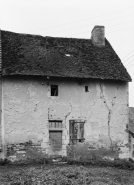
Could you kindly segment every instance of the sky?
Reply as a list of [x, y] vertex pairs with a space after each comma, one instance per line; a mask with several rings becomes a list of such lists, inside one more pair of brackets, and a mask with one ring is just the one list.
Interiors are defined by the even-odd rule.
[[122, 62], [126, 68], [131, 77], [133, 81], [129, 83], [129, 106], [134, 108], [134, 33], [134, 0], [0, 0], [0, 29], [14, 32], [21, 33], [35, 34], [45, 36], [66, 37], [83, 38], [90, 39], [92, 30], [95, 25], [101, 25], [105, 26], [105, 36], [108, 40], [120, 58]]

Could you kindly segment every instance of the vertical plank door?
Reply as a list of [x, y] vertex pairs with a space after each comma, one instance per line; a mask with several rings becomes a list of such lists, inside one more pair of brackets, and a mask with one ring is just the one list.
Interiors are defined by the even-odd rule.
[[56, 151], [60, 151], [62, 147], [62, 131], [49, 131], [49, 138], [50, 148], [54, 153]]

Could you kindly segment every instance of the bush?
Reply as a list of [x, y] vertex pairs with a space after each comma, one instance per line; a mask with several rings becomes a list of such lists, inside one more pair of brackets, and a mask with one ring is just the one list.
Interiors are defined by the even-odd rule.
[[12, 163], [7, 159], [6, 158], [4, 159], [0, 159], [0, 165], [4, 166], [4, 165]]
[[82, 159], [77, 160], [71, 159], [68, 158], [67, 161], [68, 164], [72, 165], [76, 164], [77, 165], [87, 165], [91, 166], [92, 164], [92, 166], [107, 167], [115, 167], [121, 169], [123, 169], [134, 170], [134, 163], [129, 161], [125, 159], [117, 159], [113, 161], [106, 159], [92, 158], [87, 160], [86, 158], [86, 160]]
[[30, 165], [35, 164], [33, 165], [38, 164], [51, 164], [52, 163], [52, 159], [50, 158], [34, 158], [36, 159], [32, 158], [34, 159], [30, 158], [25, 159], [27, 160], [21, 160], [15, 161], [13, 162], [7, 159], [0, 159], [0, 165], [4, 166], [2, 165], [8, 165], [6, 164], [11, 165]]

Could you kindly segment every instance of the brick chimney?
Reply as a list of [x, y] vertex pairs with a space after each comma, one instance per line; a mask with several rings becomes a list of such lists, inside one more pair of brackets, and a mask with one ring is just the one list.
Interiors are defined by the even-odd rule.
[[98, 26], [98, 25], [94, 27], [91, 33], [91, 37], [92, 43], [96, 46], [100, 47], [104, 47], [105, 45], [105, 27], [103, 26]]

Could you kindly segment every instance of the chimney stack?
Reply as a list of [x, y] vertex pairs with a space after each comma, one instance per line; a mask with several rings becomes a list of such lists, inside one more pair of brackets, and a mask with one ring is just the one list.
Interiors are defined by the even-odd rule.
[[91, 33], [91, 39], [94, 46], [103, 47], [105, 46], [105, 27], [103, 26], [98, 26], [98, 25], [94, 27]]

